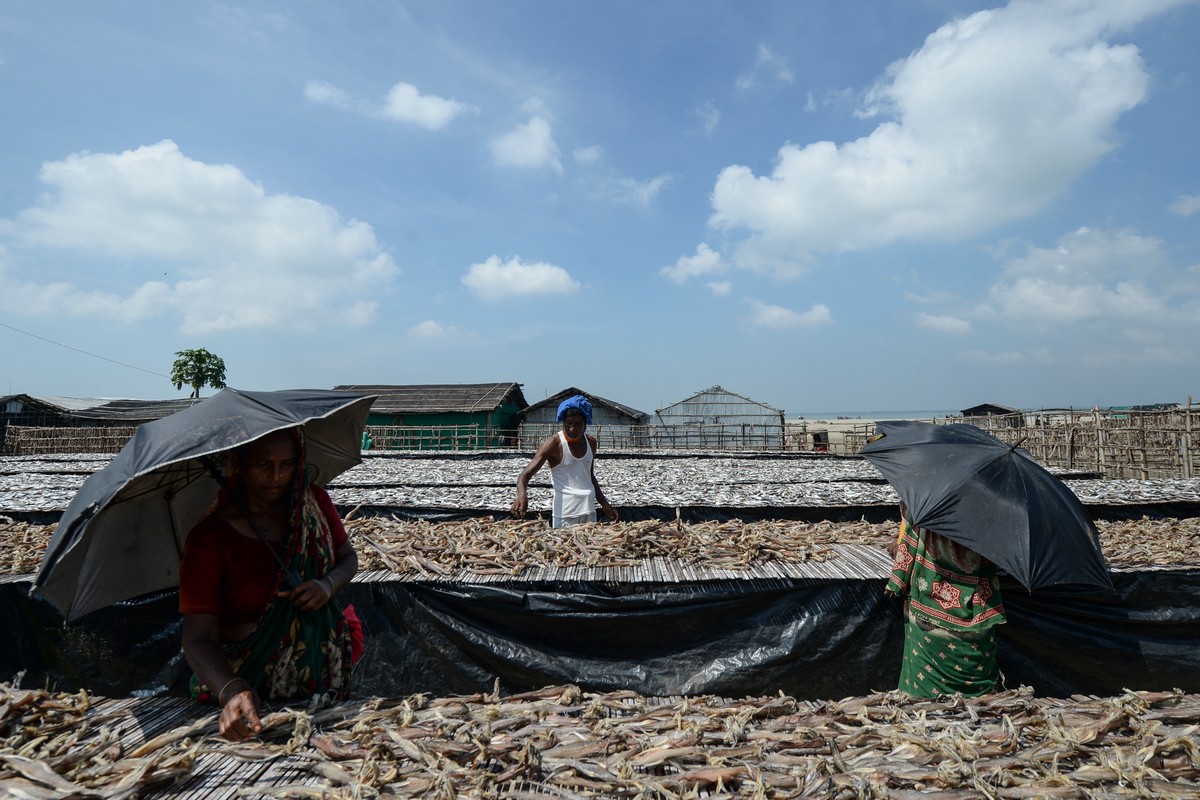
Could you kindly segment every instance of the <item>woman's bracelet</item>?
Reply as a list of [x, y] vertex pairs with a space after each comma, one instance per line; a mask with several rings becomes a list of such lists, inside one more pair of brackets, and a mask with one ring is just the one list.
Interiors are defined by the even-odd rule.
[[330, 589], [330, 598], [336, 593], [336, 586], [332, 578], [329, 574], [325, 574], [324, 579], [328, 581]]
[[240, 681], [249, 685], [242, 677], [236, 675], [225, 684], [218, 692], [218, 700], [221, 706], [225, 706], [226, 702], [224, 695], [225, 691], [233, 684]]

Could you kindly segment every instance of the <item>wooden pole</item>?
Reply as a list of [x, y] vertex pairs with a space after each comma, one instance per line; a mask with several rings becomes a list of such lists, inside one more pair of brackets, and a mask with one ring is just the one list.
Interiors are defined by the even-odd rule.
[[1188, 395], [1184, 419], [1185, 422], [1182, 440], [1182, 477], [1185, 479], [1190, 479], [1192, 475], [1191, 462], [1192, 416], [1192, 397]]
[[1145, 414], [1138, 414], [1140, 445], [1139, 451], [1141, 466], [1141, 476], [1142, 480], [1148, 480], [1149, 474], [1147, 463], [1147, 444], [1145, 432]]

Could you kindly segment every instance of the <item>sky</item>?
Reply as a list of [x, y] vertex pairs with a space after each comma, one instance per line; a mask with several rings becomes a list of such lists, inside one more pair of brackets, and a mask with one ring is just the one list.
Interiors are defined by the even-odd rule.
[[530, 404], [571, 386], [649, 413], [715, 385], [783, 410], [960, 409], [986, 402], [1031, 409], [1200, 401], [1200, 9], [1196, 0], [1050, 0], [1002, 4], [967, 0], [744, 0], [216, 2], [13, 0], [0, 7], [0, 394], [158, 399], [188, 396], [168, 380], [176, 351], [204, 348], [225, 360], [227, 384], [243, 389], [330, 388], [337, 385], [520, 382]]

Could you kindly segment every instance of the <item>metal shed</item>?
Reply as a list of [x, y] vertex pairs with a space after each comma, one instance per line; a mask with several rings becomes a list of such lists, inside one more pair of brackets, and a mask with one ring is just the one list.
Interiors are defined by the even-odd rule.
[[380, 449], [470, 450], [513, 446], [517, 432], [516, 414], [528, 405], [518, 382], [497, 383], [400, 385], [345, 385], [333, 387], [339, 391], [378, 395], [372, 406], [367, 425], [372, 447]]
[[654, 446], [665, 447], [731, 450], [778, 450], [783, 448], [785, 422], [783, 410], [714, 385], [687, 398], [655, 411], [655, 427], [650, 431]]
[[593, 420], [587, 432], [596, 437], [598, 445], [607, 448], [643, 447], [646, 443], [646, 426], [650, 415], [631, 407], [584, 391], [575, 387], [568, 387], [534, 404], [530, 405], [517, 415], [520, 423], [519, 446], [526, 449], [535, 449], [547, 438], [562, 428], [556, 418], [558, 405], [564, 400], [575, 395], [584, 395], [593, 404]]
[[1002, 417], [998, 424], [1004, 427], [1021, 427], [1024, 423], [1024, 413], [1018, 409], [997, 404], [983, 403], [960, 411], [963, 418]]

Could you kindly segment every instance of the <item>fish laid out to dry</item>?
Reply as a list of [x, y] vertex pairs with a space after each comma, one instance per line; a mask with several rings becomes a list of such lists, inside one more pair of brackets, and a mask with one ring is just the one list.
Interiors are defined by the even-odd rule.
[[[666, 559], [683, 564], [714, 569], [745, 570], [773, 563], [786, 564], [838, 558], [835, 545], [866, 545], [883, 549], [896, 533], [896, 523], [772, 521], [683, 523], [678, 520], [598, 523], [554, 531], [544, 519], [519, 520], [482, 517], [459, 521], [420, 521], [378, 516], [357, 517], [351, 511], [345, 523], [359, 554], [361, 570], [386, 570], [401, 576], [418, 578], [455, 575], [503, 575], [518, 577], [526, 570], [562, 567], [626, 567], [654, 559]], [[1192, 568], [1200, 566], [1200, 518], [1147, 519], [1098, 522], [1102, 548], [1111, 566], [1126, 568], [1144, 566]], [[36, 573], [54, 526], [17, 522], [0, 516], [0, 574]]]
[[[517, 695], [385, 698], [270, 713], [261, 736], [237, 745], [214, 737], [213, 709], [200, 709], [182, 726], [137, 737], [128, 736], [133, 710], [106, 716], [88, 710], [88, 696], [21, 690], [0, 684], [0, 790], [17, 797], [170, 797], [202, 792], [208, 771], [222, 771], [225, 796], [363, 798], [417, 797], [610, 798], [752, 797], [907, 798], [1162, 797], [1200, 797], [1200, 696], [1171, 692], [1132, 692], [1109, 698], [1042, 699], [1023, 688], [977, 698], [913, 699], [893, 691], [835, 701], [798, 701], [785, 695], [736, 699], [714, 697], [650, 698], [626, 691], [591, 693], [566, 684]], [[236, 791], [238, 770], [254, 775], [253, 784]]]
[[[597, 474], [609, 498], [618, 506], [747, 508], [768, 509], [775, 507], [830, 508], [895, 505], [899, 498], [874, 467], [861, 458], [819, 458], [774, 455], [712, 456], [625, 456], [610, 453], [597, 463]], [[341, 507], [370, 506], [382, 509], [444, 509], [491, 513], [507, 511], [513, 499], [516, 479], [529, 456], [511, 452], [475, 456], [390, 454], [368, 456], [329, 485], [334, 501]], [[0, 514], [62, 512], [90, 474], [107, 463], [92, 456], [63, 457], [0, 457]], [[1084, 503], [1122, 506], [1157, 503], [1200, 503], [1200, 479], [1112, 480], [1064, 476], [1064, 480]], [[536, 512], [550, 509], [552, 495], [546, 471], [535, 476], [529, 491], [530, 508]]]

